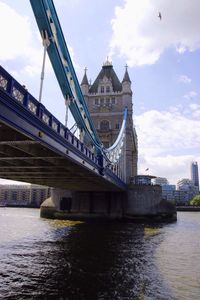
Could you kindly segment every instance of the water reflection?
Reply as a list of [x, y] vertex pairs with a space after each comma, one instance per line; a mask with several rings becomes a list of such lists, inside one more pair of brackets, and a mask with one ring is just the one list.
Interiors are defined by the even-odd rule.
[[[6, 222], [8, 235], [1, 240], [2, 230], [0, 236], [0, 243], [1, 247], [0, 254], [1, 267], [0, 276], [0, 291], [1, 299], [98, 299], [102, 300], [129, 299], [180, 299], [166, 274], [170, 271], [173, 276], [177, 276], [177, 271], [173, 274], [172, 270], [166, 269], [167, 259], [171, 259], [170, 255], [166, 258], [163, 251], [169, 248], [166, 244], [167, 238], [177, 226], [176, 224], [160, 226], [153, 224], [137, 224], [113, 222], [101, 223], [96, 222], [88, 223], [73, 223], [65, 221], [55, 221], [41, 220], [35, 210], [12, 210], [7, 209], [7, 217], [3, 216], [1, 210], [0, 226]], [[16, 235], [10, 235], [10, 230], [15, 228]], [[15, 227], [11, 221], [15, 219]], [[30, 218], [26, 218], [27, 213]]]
[[200, 299], [200, 260], [199, 256], [200, 242], [200, 212], [179, 212], [178, 222], [176, 226], [170, 224], [167, 228], [167, 232], [163, 227], [163, 241], [157, 249], [156, 252], [157, 264], [162, 274], [167, 282], [171, 286], [178, 296], [178, 299], [188, 300], [189, 299]]

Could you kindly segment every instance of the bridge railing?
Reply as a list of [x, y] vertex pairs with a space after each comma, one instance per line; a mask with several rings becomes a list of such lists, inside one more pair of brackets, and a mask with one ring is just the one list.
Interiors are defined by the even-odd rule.
[[85, 156], [96, 164], [100, 166], [98, 157], [88, 148], [74, 135], [70, 131], [67, 127], [66, 127], [58, 120], [46, 109], [44, 105], [37, 101], [28, 91], [25, 86], [20, 84], [4, 69], [0, 65], [0, 89], [2, 89], [17, 102], [24, 107], [35, 116], [39, 119], [46, 125], [81, 152]]

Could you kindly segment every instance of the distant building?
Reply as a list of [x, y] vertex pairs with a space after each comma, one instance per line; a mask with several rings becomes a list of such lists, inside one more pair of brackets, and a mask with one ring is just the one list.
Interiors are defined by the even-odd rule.
[[194, 185], [192, 181], [193, 180], [191, 180], [187, 178], [183, 178], [178, 181], [177, 182], [177, 190], [181, 190], [188, 191], [192, 189], [193, 189]]
[[198, 163], [196, 162], [192, 162], [191, 165], [191, 179], [195, 187], [196, 186], [198, 189], [199, 192], [199, 180], [198, 167]]
[[167, 179], [163, 177], [157, 177], [153, 180], [154, 184], [161, 185], [168, 185], [169, 183]]
[[188, 205], [189, 205], [190, 200], [193, 199], [193, 193], [189, 192], [191, 191], [180, 190], [176, 190], [174, 193], [174, 199], [177, 206]]
[[177, 190], [175, 194], [175, 200], [176, 200], [178, 204], [189, 204], [190, 200], [191, 200], [199, 193], [198, 188], [198, 187], [194, 185], [193, 181], [187, 178], [183, 178], [177, 182]]
[[133, 184], [140, 185], [151, 185], [151, 180], [156, 178], [154, 177], [156, 176], [146, 175], [138, 175], [133, 177], [132, 177], [131, 181]]
[[175, 185], [166, 184], [162, 184], [164, 185], [161, 185], [162, 191], [162, 197], [164, 200], [173, 201], [175, 200], [175, 196], [173, 195], [175, 195], [176, 187]]
[[162, 196], [163, 200], [174, 201], [178, 205], [188, 205], [190, 201], [191, 200], [197, 195], [199, 194], [199, 186], [198, 167], [197, 162], [193, 162], [191, 165], [191, 179], [186, 178], [180, 179], [177, 183], [177, 190], [175, 185], [171, 185], [169, 184], [167, 179], [163, 177], [157, 177], [153, 179], [153, 183], [157, 185], [160, 185], [162, 189]]
[[174, 185], [170, 185], [167, 179], [163, 177], [156, 177], [153, 181], [154, 184], [156, 185], [160, 185], [162, 189], [162, 198], [163, 200], [172, 201], [173, 203], [174, 199], [174, 191], [176, 190], [176, 186]]
[[37, 185], [10, 185], [4, 184], [6, 185], [0, 185], [0, 206], [10, 206], [31, 207], [40, 207], [41, 203], [47, 198], [48, 198], [50, 193], [50, 189], [48, 187]]

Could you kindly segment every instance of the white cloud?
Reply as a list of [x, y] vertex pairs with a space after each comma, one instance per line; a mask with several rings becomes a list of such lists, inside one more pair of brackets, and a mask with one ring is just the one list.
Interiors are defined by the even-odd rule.
[[191, 103], [189, 106], [189, 107], [191, 110], [191, 115], [195, 118], [199, 118], [200, 116], [200, 105], [196, 103]]
[[178, 79], [178, 81], [186, 84], [189, 83], [191, 83], [191, 78], [190, 78], [186, 75], [180, 75]]
[[[18, 80], [28, 77], [37, 77], [41, 73], [43, 54], [42, 43], [39, 31], [35, 25], [34, 30], [31, 26], [30, 19], [26, 16], [22, 16], [11, 7], [4, 3], [0, 1], [0, 28], [5, 28], [1, 32], [0, 61], [4, 62], [13, 61], [13, 69], [9, 71], [16, 76]], [[51, 72], [51, 65], [49, 60], [47, 57], [45, 73]], [[69, 47], [69, 51], [74, 63], [74, 52], [72, 48], [73, 47]], [[77, 64], [75, 63], [76, 68], [78, 68]], [[12, 19], [12, 25], [10, 24]]]
[[7, 60], [15, 58], [16, 56], [27, 55], [28, 46], [31, 40], [30, 25], [28, 18], [21, 16], [15, 12], [12, 8], [10, 8], [7, 4], [0, 2], [0, 20], [1, 36], [0, 59], [3, 60]]
[[[189, 177], [189, 170], [190, 162], [194, 160], [200, 160], [199, 146], [200, 144], [200, 120], [194, 120], [186, 116], [177, 108], [175, 111], [164, 111], [160, 112], [155, 110], [148, 111], [140, 115], [135, 117], [136, 128], [138, 136], [139, 148], [139, 172], [144, 174], [144, 170], [148, 167], [152, 175], [167, 177], [171, 182], [175, 183], [181, 177]], [[196, 106], [192, 105], [187, 108], [192, 114]]]
[[191, 100], [197, 96], [197, 92], [195, 91], [191, 91], [184, 95], [184, 98], [188, 99], [186, 100]]
[[16, 61], [13, 65], [13, 71], [17, 73], [20, 71], [24, 74], [30, 76], [34, 76], [39, 74], [41, 70], [42, 56], [42, 48], [41, 43], [38, 38], [38, 32], [33, 32], [29, 18], [27, 16], [23, 16], [18, 13], [12, 8], [6, 4], [0, 1], [0, 20], [1, 36], [0, 59], [3, 62]]
[[148, 158], [144, 157], [142, 157], [142, 163], [139, 163], [139, 174], [145, 174], [145, 168], [148, 167], [149, 169], [148, 174], [150, 174], [159, 177], [164, 177], [168, 179], [170, 184], [176, 184], [179, 179], [184, 178], [190, 178], [190, 165], [192, 161], [198, 161], [199, 166], [200, 164], [200, 156], [198, 155], [167, 155], [165, 156], [156, 156]]
[[[187, 118], [192, 119], [194, 119], [193, 120], [197, 118], [197, 121], [200, 115], [200, 105], [196, 103], [189, 103], [188, 105], [178, 104], [174, 106], [169, 107], [169, 112], [173, 113], [175, 116], [175, 113], [181, 114]], [[192, 99], [191, 95], [190, 98], [188, 95], [188, 99], [191, 100], [193, 100]], [[196, 97], [196, 92], [195, 95]]]
[[[110, 47], [110, 56], [116, 53], [126, 58], [128, 63], [130, 66], [137, 65], [152, 64], [156, 62], [164, 51], [166, 49], [173, 46], [177, 52], [182, 53], [186, 51], [186, 50], [193, 51], [200, 47], [200, 38], [199, 34], [200, 20], [199, 16], [200, 6], [200, 1], [196, 0], [176, 0], [176, 2], [169, 0], [156, 1], [152, 0], [142, 0], [138, 1], [134, 0], [124, 0], [124, 5], [115, 7], [115, 16], [111, 22], [113, 32]], [[162, 21], [158, 17], [158, 11], [161, 11], [162, 15]]]

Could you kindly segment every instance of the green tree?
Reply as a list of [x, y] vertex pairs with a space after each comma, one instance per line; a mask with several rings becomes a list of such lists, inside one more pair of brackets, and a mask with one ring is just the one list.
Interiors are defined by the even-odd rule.
[[199, 205], [200, 207], [200, 195], [195, 196], [190, 202], [190, 205]]

